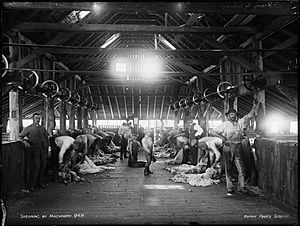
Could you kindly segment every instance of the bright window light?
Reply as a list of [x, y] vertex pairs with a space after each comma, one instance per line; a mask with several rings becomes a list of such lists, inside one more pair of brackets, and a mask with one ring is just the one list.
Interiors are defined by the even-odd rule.
[[24, 128], [32, 124], [33, 122], [33, 120], [31, 119], [23, 119], [22, 122]]
[[282, 116], [275, 113], [274, 114], [270, 114], [270, 116], [266, 119], [265, 126], [268, 131], [266, 132], [273, 133], [283, 133], [286, 127], [287, 123], [290, 123]]
[[278, 129], [279, 125], [278, 121], [270, 121], [270, 125], [269, 123], [270, 127], [270, 132], [273, 133], [278, 133]]
[[290, 124], [290, 133], [293, 134], [298, 134], [298, 121], [291, 121]]
[[94, 14], [97, 14], [95, 15], [99, 14], [100, 10], [101, 12], [101, 4], [99, 1], [98, 3], [94, 3], [93, 6], [93, 10]]
[[87, 16], [90, 12], [91, 11], [80, 11], [79, 16], [80, 14], [80, 19], [82, 19]]
[[179, 128], [183, 128], [183, 120], [179, 120], [178, 127]]
[[143, 59], [140, 63], [140, 72], [144, 78], [152, 78], [156, 77], [159, 73], [161, 69], [161, 65], [159, 61], [155, 59]]
[[126, 63], [116, 63], [116, 71], [119, 72], [126, 72]]

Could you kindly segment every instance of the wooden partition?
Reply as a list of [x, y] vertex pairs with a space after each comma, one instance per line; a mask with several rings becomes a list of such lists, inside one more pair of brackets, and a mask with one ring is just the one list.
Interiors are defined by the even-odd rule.
[[10, 195], [19, 191], [24, 188], [25, 180], [28, 174], [25, 169], [28, 169], [27, 165], [29, 161], [26, 161], [26, 156], [27, 156], [25, 151], [24, 144], [20, 142], [2, 142], [1, 155], [2, 172], [1, 173], [1, 196], [6, 197]]
[[263, 192], [269, 195], [276, 201], [293, 209], [298, 209], [298, 143], [296, 139], [292, 140], [269, 139], [263, 138], [256, 138], [256, 150], [258, 157], [258, 167], [259, 175], [258, 184], [259, 188], [263, 190]]

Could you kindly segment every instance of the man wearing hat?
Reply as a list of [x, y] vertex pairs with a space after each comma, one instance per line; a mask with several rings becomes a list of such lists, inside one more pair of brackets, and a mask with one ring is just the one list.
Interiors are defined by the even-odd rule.
[[258, 107], [257, 101], [258, 100], [254, 99], [252, 108], [250, 112], [242, 118], [238, 120], [238, 114], [235, 109], [231, 109], [225, 114], [227, 117], [227, 121], [224, 122], [216, 128], [211, 131], [209, 135], [214, 136], [221, 138], [224, 144], [223, 147], [223, 153], [225, 165], [225, 170], [227, 189], [228, 195], [230, 195], [234, 192], [233, 185], [232, 180], [231, 182], [232, 177], [232, 173], [233, 161], [238, 171], [238, 185], [237, 190], [243, 193], [247, 193], [247, 189], [245, 187], [245, 170], [244, 163], [242, 157], [242, 153], [241, 144], [243, 137], [243, 131], [246, 127], [250, 120], [254, 115]]

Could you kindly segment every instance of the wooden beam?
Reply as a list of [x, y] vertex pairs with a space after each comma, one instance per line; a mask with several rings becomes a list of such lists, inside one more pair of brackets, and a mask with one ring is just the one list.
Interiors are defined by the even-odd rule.
[[146, 115], [146, 119], [149, 119], [149, 101], [150, 97], [148, 95], [147, 100], [147, 106]]
[[190, 50], [178, 49], [174, 50], [162, 49], [145, 49], [137, 48], [133, 49], [128, 48], [124, 49], [117, 48], [111, 49], [102, 49], [98, 47], [97, 48], [91, 47], [67, 47], [65, 46], [61, 48], [56, 46], [50, 47], [42, 47], [42, 46], [38, 49], [32, 52], [40, 53], [63, 54], [78, 54], [82, 55], [105, 54], [109, 55], [116, 54], [147, 54], [151, 54], [165, 56], [173, 55], [178, 56], [176, 55], [183, 56], [181, 55], [196, 56], [196, 57], [203, 56], [222, 56], [226, 55], [230, 56], [235, 55], [240, 52], [245, 52], [254, 51], [256, 50], [234, 49], [212, 49]]
[[[235, 14], [224, 26], [224, 27], [237, 26], [241, 26], [245, 25], [255, 18], [257, 16], [255, 15], [245, 15]], [[222, 42], [227, 38], [231, 36], [229, 35], [222, 34], [221, 36], [216, 39], [217, 41]]]
[[[99, 86], [97, 86], [97, 88], [99, 95], [98, 96], [101, 102], [102, 103], [104, 103], [102, 98]], [[105, 109], [104, 105], [105, 104], [101, 104], [104, 116], [105, 121], [107, 118]]]
[[[156, 113], [156, 101], [157, 99], [155, 95], [154, 97], [153, 110], [153, 119], [155, 119]], [[156, 95], [157, 94], [157, 90], [155, 90]]]
[[139, 115], [140, 120], [142, 117], [142, 102], [145, 97], [144, 95], [143, 100], [141, 96], [140, 96], [142, 92], [141, 90], [141, 86], [139, 86], [139, 107], [140, 105], [139, 110], [140, 115], [139, 113], [140, 117]]
[[[162, 101], [160, 115], [159, 119], [162, 120], [163, 111], [165, 99], [165, 96], [162, 97]], [[164, 88], [164, 92], [166, 92], [166, 85]]]
[[246, 14], [269, 15], [293, 15], [298, 13], [298, 8], [293, 9], [291, 6], [291, 2], [283, 1], [272, 1], [248, 2], [250, 1], [242, 2], [228, 2], [220, 1], [218, 2], [166, 2], [161, 2], [158, 4], [154, 2], [97, 2], [99, 3], [91, 2], [3, 2], [3, 9], [37, 10], [47, 10], [51, 9], [56, 10], [79, 10], [94, 11], [96, 7], [103, 12], [106, 11], [112, 11], [122, 13], [146, 13], [154, 12], [159, 13], [172, 12], [176, 13], [180, 10], [181, 13], [200, 13], [223, 14]]
[[[293, 37], [283, 42], [278, 45], [277, 44], [274, 48], [273, 46], [273, 49], [284, 49], [288, 48], [293, 45], [297, 43], [298, 41], [298, 37], [296, 36]], [[273, 51], [275, 52], [268, 52], [263, 55], [263, 58], [266, 58], [277, 53], [277, 51]]]
[[93, 81], [86, 82], [86, 84], [81, 88], [78, 89], [82, 89], [83, 87], [94, 86], [105, 86], [109, 85], [122, 86], [135, 85], [140, 85], [144, 87], [154, 86], [171, 85], [175, 83], [170, 80], [171, 81], [146, 82], [138, 81], [124, 81], [116, 79], [110, 79], [106, 80], [98, 81], [91, 82]]
[[[66, 63], [64, 64], [75, 63], [82, 63], [80, 64], [89, 63], [113, 63], [115, 60], [115, 56], [112, 60], [112, 58], [98, 58], [90, 56], [86, 58], [74, 56], [72, 55], [67, 57], [61, 58], [61, 62]], [[216, 64], [216, 63], [211, 61], [213, 60], [205, 56], [197, 59], [189, 59], [181, 57], [182, 58], [165, 58], [167, 59], [162, 58], [158, 59], [165, 64], [169, 63], [171, 64], [175, 64], [178, 62], [179, 62], [190, 65], [205, 65], [210, 63], [211, 64]], [[134, 59], [132, 59], [131, 62], [134, 62]]]
[[276, 85], [275, 88], [288, 99], [290, 103], [292, 103], [295, 107], [297, 110], [298, 104], [298, 93], [295, 89], [282, 85]]
[[245, 48], [256, 40], [263, 40], [269, 36], [274, 32], [296, 21], [298, 17], [294, 16], [281, 16], [272, 21], [270, 24], [266, 25], [263, 31], [252, 36], [247, 40], [238, 46], [241, 48]]
[[24, 57], [16, 62], [16, 67], [20, 68], [21, 67], [25, 65], [26, 64], [39, 56], [39, 55], [35, 53], [30, 53], [32, 54], [29, 54]]
[[[116, 95], [114, 95], [115, 99], [118, 113], [119, 119], [121, 119], [121, 117], [119, 105], [118, 100]], [[115, 94], [116, 93], [115, 88], [116, 87], [112, 86], [113, 92]]]
[[[251, 63], [244, 58], [235, 54], [237, 55], [230, 55], [232, 56], [226, 55], [228, 56], [234, 61], [239, 64], [241, 65], [248, 70], [253, 71], [261, 71], [257, 65]], [[199, 38], [206, 42], [210, 45], [216, 48], [228, 49], [228, 47], [226, 45], [211, 38], [202, 36], [199, 36]]]
[[153, 33], [186, 34], [184, 33], [191, 34], [215, 33], [222, 34], [232, 34], [237, 33], [254, 34], [258, 31], [253, 27], [246, 26], [224, 27], [207, 27], [193, 26], [189, 27], [181, 26], [164, 26], [150, 25], [116, 24], [83, 24], [49, 23], [41, 23], [25, 22], [11, 28], [12, 31], [25, 32], [73, 32], [82, 33], [87, 32], [91, 33], [100, 32], [125, 33]]
[[[111, 102], [110, 97], [111, 96], [107, 96], [108, 101], [111, 113], [112, 119], [114, 119], [114, 116]], [[108, 89], [106, 84], [105, 86], [106, 94], [108, 94]]]
[[123, 88], [123, 95], [124, 99], [125, 111], [125, 117], [128, 118], [128, 112], [126, 99], [125, 86], [121, 87]]
[[[196, 20], [197, 22], [198, 17], [200, 19], [205, 15], [200, 13], [194, 13], [196, 14], [192, 14], [186, 22], [184, 26], [191, 26]], [[173, 43], [177, 43], [182, 39], [183, 35], [181, 34], [177, 34], [173, 40]]]
[[[132, 95], [131, 99], [132, 103], [131, 101], [132, 105], [132, 114], [134, 117], [135, 111], [135, 103], [134, 99], [135, 99], [134, 95], [133, 95]], [[134, 94], [134, 89], [133, 91], [134, 87], [135, 86], [131, 86], [131, 90], [132, 94]]]
[[[272, 51], [269, 49], [230, 49], [222, 43], [218, 42], [217, 41], [206, 36], [197, 36], [206, 42], [210, 45], [216, 47], [213, 49], [178, 49], [174, 50], [166, 49], [158, 49], [132, 48], [106, 48], [92, 47], [70, 46], [42, 45], [30, 44], [8, 43], [2, 43], [3, 46], [10, 46], [29, 47], [33, 47], [32, 52], [37, 53], [43, 53], [66, 54], [86, 54], [90, 55], [95, 54], [106, 54], [111, 55], [115, 54], [120, 55], [139, 55], [143, 54], [145, 55], [149, 54], [166, 56], [173, 55], [187, 55], [199, 57], [200, 56], [223, 56], [225, 55], [230, 56], [234, 56], [240, 53], [245, 52], [265, 52]], [[287, 49], [274, 49], [274, 51], [290, 51]]]

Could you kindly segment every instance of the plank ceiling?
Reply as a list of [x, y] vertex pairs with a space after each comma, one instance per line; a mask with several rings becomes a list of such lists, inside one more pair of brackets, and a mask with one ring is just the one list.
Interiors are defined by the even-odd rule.
[[[246, 56], [251, 52], [234, 50], [248, 49], [247, 43], [254, 39], [262, 41], [263, 55], [263, 72], [296, 72], [290, 74], [289, 80], [293, 81], [288, 88], [297, 92], [297, 70], [299, 61], [297, 32], [299, 25], [299, 9], [296, 1], [214, 2], [203, 1], [199, 2], [37, 2], [3, 2], [2, 10], [2, 53], [9, 57], [8, 38], [18, 31], [22, 37], [29, 56], [34, 52], [56, 60], [55, 70], [68, 70], [68, 73], [57, 73], [54, 78], [60, 85], [75, 76], [83, 81], [84, 95], [91, 97], [93, 102], [99, 106], [97, 113], [98, 119], [123, 119], [132, 117], [134, 109], [138, 109], [138, 116], [142, 119], [174, 119], [174, 112], [169, 108], [174, 102], [194, 93], [196, 88], [201, 91], [207, 88], [214, 91], [220, 82], [220, 62], [224, 58], [239, 65], [241, 72], [247, 72], [252, 64]], [[122, 77], [112, 71], [113, 62], [120, 57], [126, 58], [131, 65], [150, 53], [162, 62], [158, 80], [143, 81], [134, 66]], [[297, 105], [285, 94], [272, 86], [266, 92], [267, 112], [277, 111], [286, 117], [296, 119], [298, 112]], [[43, 110], [43, 97], [25, 95], [23, 103], [23, 118], [29, 118], [32, 113]], [[253, 97], [248, 95], [239, 98], [238, 109], [242, 115], [250, 110]], [[8, 94], [2, 92], [2, 116], [8, 117]], [[222, 100], [216, 100], [213, 105], [217, 111], [222, 111]], [[189, 82], [195, 75], [200, 77], [198, 84]], [[107, 47], [102, 47], [111, 37], [117, 37]], [[90, 11], [84, 18], [79, 12], [83, 11]], [[135, 104], [139, 104], [140, 108], [136, 108]], [[32, 47], [28, 43], [36, 45]]]

